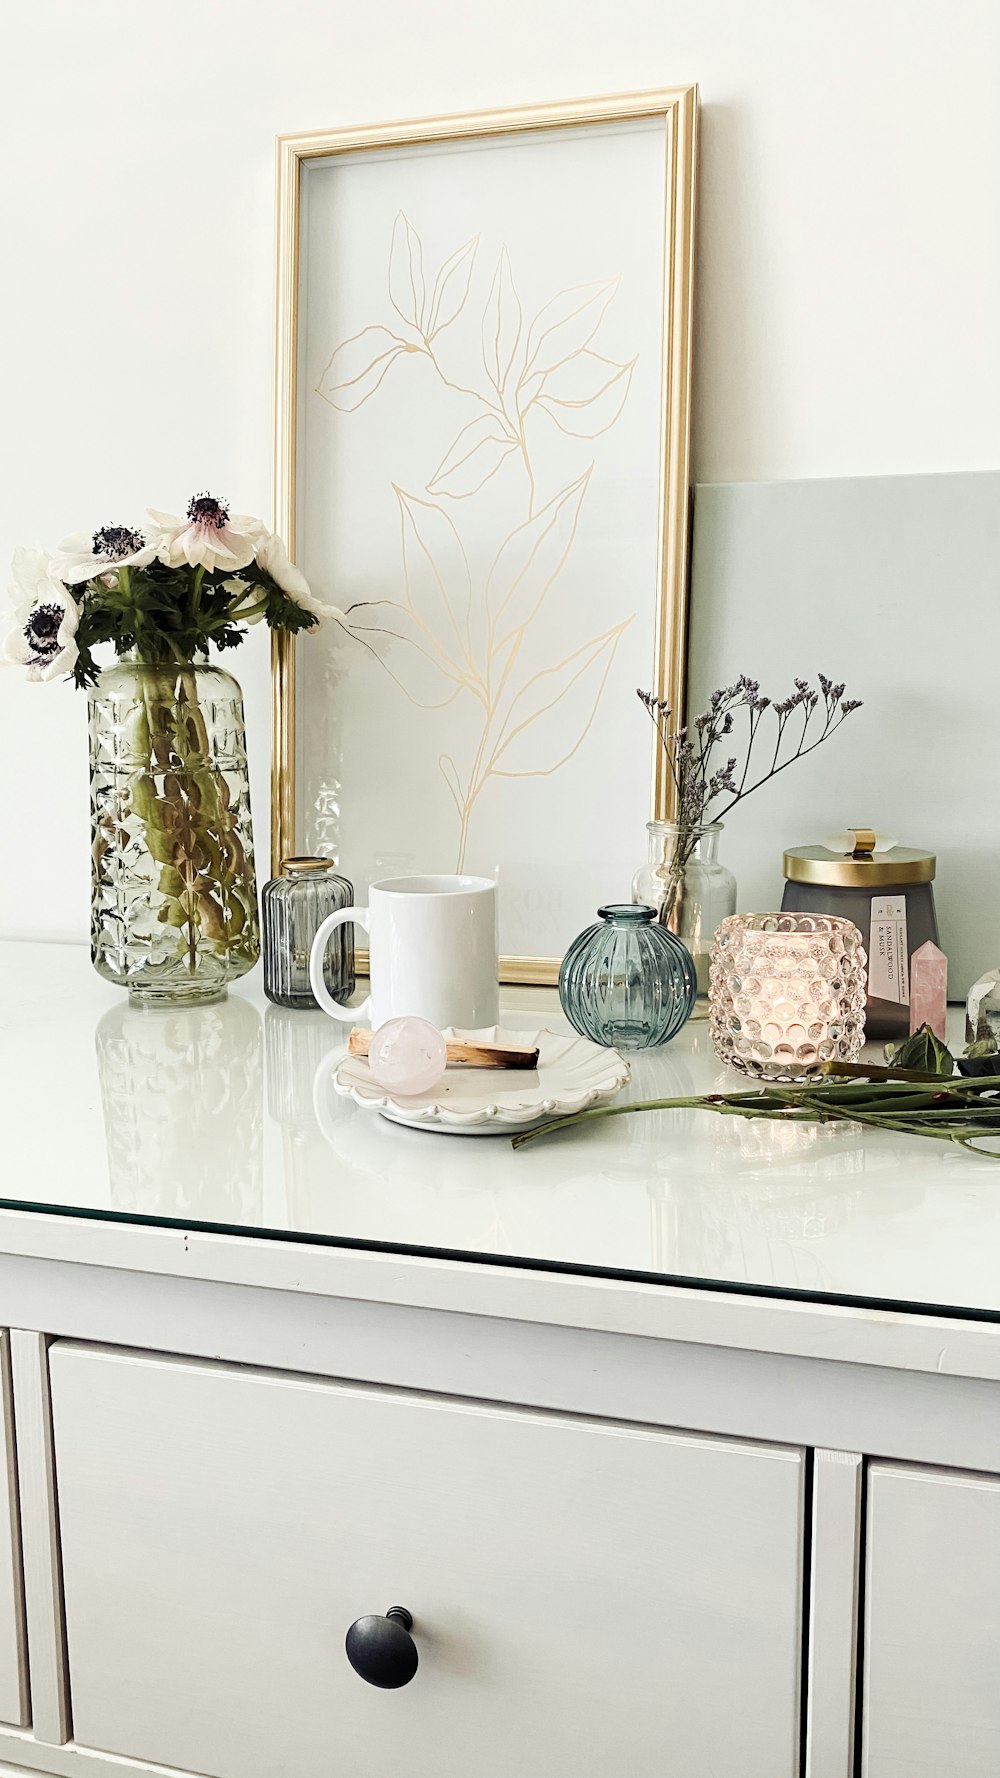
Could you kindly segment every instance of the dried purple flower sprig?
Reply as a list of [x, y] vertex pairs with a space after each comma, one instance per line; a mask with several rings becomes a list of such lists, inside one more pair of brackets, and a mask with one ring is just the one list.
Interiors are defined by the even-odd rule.
[[[707, 708], [689, 724], [673, 730], [669, 703], [640, 688], [637, 695], [652, 718], [675, 785], [677, 800], [677, 837], [670, 865], [668, 888], [660, 912], [661, 921], [668, 923], [674, 910], [678, 889], [704, 826], [724, 819], [738, 803], [829, 739], [850, 715], [863, 706], [859, 700], [845, 698], [846, 686], [819, 673], [817, 692], [806, 679], [795, 678], [793, 692], [778, 702], [762, 694], [759, 682], [743, 674], [733, 685], [713, 691]], [[738, 775], [738, 756], [730, 755], [723, 764], [715, 761], [722, 742], [733, 734], [739, 712], [747, 713], [748, 731], [742, 770]], [[751, 768], [761, 756], [759, 743], [767, 710], [776, 718], [770, 763], [751, 779]]]

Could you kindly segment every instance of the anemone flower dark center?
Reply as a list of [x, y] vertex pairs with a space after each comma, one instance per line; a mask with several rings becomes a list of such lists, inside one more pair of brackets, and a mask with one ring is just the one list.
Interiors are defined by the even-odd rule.
[[34, 608], [24, 629], [24, 635], [36, 655], [56, 653], [58, 632], [65, 616], [64, 608], [56, 604], [40, 604]]
[[187, 516], [193, 523], [221, 530], [229, 520], [229, 507], [225, 502], [217, 499], [206, 492], [193, 497], [189, 502], [187, 509]]
[[104, 526], [93, 534], [92, 543], [95, 556], [108, 561], [119, 561], [139, 551], [143, 546], [144, 540], [141, 534], [127, 526]]

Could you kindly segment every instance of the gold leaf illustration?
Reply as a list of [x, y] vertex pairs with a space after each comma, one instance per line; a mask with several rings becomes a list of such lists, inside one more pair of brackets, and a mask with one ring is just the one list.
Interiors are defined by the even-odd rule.
[[585, 349], [546, 375], [537, 403], [564, 432], [581, 437], [593, 438], [608, 430], [618, 419], [628, 395], [636, 360], [620, 363]]
[[[592, 438], [614, 425], [627, 398], [635, 363], [611, 360], [591, 345], [620, 283], [620, 277], [567, 288], [541, 307], [527, 330], [505, 247], [500, 250], [479, 327], [488, 394], [473, 385], [435, 349], [434, 337], [453, 324], [467, 305], [480, 237], [473, 235], [440, 264], [428, 295], [420, 236], [401, 210], [393, 225], [388, 268], [389, 295], [401, 326], [369, 326], [336, 349], [317, 389], [331, 405], [350, 412], [377, 390], [394, 360], [404, 354], [419, 354], [450, 394], [472, 401], [479, 411], [462, 428], [426, 484], [426, 499], [393, 484], [400, 516], [404, 593], [352, 606], [347, 626], [357, 645], [369, 651], [415, 707], [443, 711], [468, 692], [480, 708], [473, 728], [453, 750], [438, 754], [438, 772], [458, 820], [458, 869], [464, 868], [474, 813], [492, 779], [543, 776], [556, 772], [577, 753], [591, 730], [623, 633], [633, 619], [629, 616], [552, 665], [553, 637], [578, 635], [578, 613], [564, 607], [575, 588], [563, 572], [576, 538], [593, 465], [536, 511], [535, 427], [528, 413], [540, 408], [561, 432]], [[500, 542], [483, 591], [473, 585], [461, 536], [442, 502], [474, 499], [478, 536], [490, 515], [490, 495], [475, 499], [509, 459], [517, 457], [524, 471], [526, 519]], [[512, 470], [493, 516], [507, 530], [506, 503], [521, 487], [521, 474]], [[550, 613], [544, 651], [536, 618], [544, 606]], [[455, 349], [468, 342], [463, 328], [456, 331]], [[565, 609], [552, 611], [554, 596]]]
[[404, 213], [399, 211], [394, 221], [389, 263], [389, 295], [393, 306], [404, 321], [422, 333], [425, 296], [422, 247], [420, 239]]
[[522, 310], [513, 282], [506, 246], [500, 254], [482, 318], [483, 361], [490, 381], [501, 397], [510, 376], [522, 329]]
[[575, 538], [582, 505], [592, 473], [592, 464], [583, 475], [556, 494], [540, 511], [510, 534], [498, 553], [487, 581], [486, 598], [499, 646], [510, 638], [511, 633], [528, 625], [547, 596], [562, 569]]
[[546, 776], [560, 769], [578, 752], [591, 727], [622, 635], [633, 619], [629, 618], [583, 645], [561, 663], [536, 673], [513, 698], [492, 761], [492, 775], [503, 777]]
[[439, 505], [421, 499], [394, 485], [399, 506], [407, 606], [442, 658], [450, 660], [462, 672], [469, 668], [469, 621], [471, 586], [469, 567], [462, 542], [450, 518]]
[[461, 820], [464, 808], [464, 800], [455, 763], [450, 755], [442, 754], [438, 761], [438, 767], [452, 797], [457, 812]]
[[521, 416], [536, 402], [544, 387], [546, 372], [537, 372], [522, 379], [518, 386], [516, 398], [518, 411]]
[[316, 391], [337, 410], [349, 412], [357, 410], [378, 388], [394, 360], [407, 349], [406, 344], [381, 325], [372, 325], [341, 343], [333, 353], [324, 370]]
[[499, 416], [484, 414], [471, 421], [462, 429], [427, 484], [427, 492], [462, 499], [475, 493], [495, 474], [510, 451], [518, 449], [518, 440], [503, 430], [503, 424]]
[[467, 298], [479, 237], [475, 234], [443, 263], [436, 278], [430, 304], [427, 325], [427, 337], [430, 341], [457, 318]]
[[529, 328], [524, 376], [550, 371], [589, 344], [620, 284], [620, 275], [611, 280], [570, 288], [561, 292], [540, 310]]
[[442, 709], [451, 704], [464, 688], [464, 682], [453, 662], [433, 641], [408, 607], [391, 600], [376, 600], [357, 606], [349, 615], [348, 633], [371, 653], [414, 705], [424, 709]]

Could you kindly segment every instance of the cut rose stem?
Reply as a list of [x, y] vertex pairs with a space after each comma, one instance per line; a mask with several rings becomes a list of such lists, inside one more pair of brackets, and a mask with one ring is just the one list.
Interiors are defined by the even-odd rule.
[[[796, 1084], [768, 1083], [756, 1091], [641, 1101], [597, 1108], [550, 1120], [513, 1138], [512, 1147], [519, 1148], [539, 1137], [598, 1120], [646, 1111], [703, 1110], [725, 1115], [813, 1123], [846, 1122], [954, 1143], [969, 1148], [974, 1139], [1000, 1135], [1000, 1100], [995, 1079], [932, 1076], [914, 1081], [892, 1076], [866, 1085], [859, 1080], [852, 1083], [829, 1078]], [[1000, 1153], [971, 1149], [985, 1158], [1000, 1160]]]
[[879, 1081], [898, 1080], [924, 1082], [945, 1085], [955, 1077], [942, 1074], [868, 1063], [852, 1063], [837, 1061], [828, 1061], [821, 1065], [821, 1076], [826, 1077], [849, 1077]]

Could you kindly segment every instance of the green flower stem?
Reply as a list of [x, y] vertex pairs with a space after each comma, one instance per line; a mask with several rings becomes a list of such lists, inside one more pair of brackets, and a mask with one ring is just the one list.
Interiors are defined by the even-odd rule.
[[[173, 830], [183, 817], [183, 801], [176, 773], [170, 769], [174, 759], [174, 741], [177, 724], [174, 718], [174, 675], [151, 663], [142, 663], [139, 672], [142, 686], [148, 739], [146, 764], [155, 795], [144, 804], [147, 846], [153, 857], [166, 869], [168, 859], [185, 886], [183, 906], [189, 973], [195, 975], [197, 968], [197, 943], [199, 929], [193, 895], [194, 877], [190, 864], [185, 870], [183, 860], [174, 860]], [[155, 775], [162, 776], [163, 794], [155, 794]]]
[[846, 1077], [869, 1080], [917, 1081], [938, 1084], [946, 1083], [952, 1077], [941, 1073], [865, 1063], [837, 1062], [825, 1062], [821, 1066], [821, 1076], [826, 1077]]
[[1000, 1095], [996, 1078], [949, 1080], [943, 1076], [933, 1092], [905, 1081], [842, 1082], [828, 1078], [803, 1085], [772, 1083], [756, 1091], [649, 1100], [598, 1108], [549, 1121], [512, 1139], [516, 1149], [542, 1136], [608, 1118], [647, 1111], [704, 1110], [723, 1115], [808, 1123], [851, 1122], [877, 1129], [953, 1142], [986, 1159], [1000, 1160], [1000, 1155], [974, 1145], [989, 1135], [1000, 1138]]
[[268, 608], [269, 598], [265, 596], [257, 602], [248, 607], [240, 609], [230, 617], [227, 616], [226, 621], [248, 622], [264, 614]]
[[[700, 1108], [719, 1111], [724, 1109], [721, 1104], [711, 1104], [698, 1098], [683, 1097], [674, 1099], [656, 1099], [598, 1108], [547, 1121], [533, 1129], [523, 1132], [512, 1139], [512, 1147], [517, 1149], [542, 1136], [599, 1120], [642, 1112]], [[747, 1116], [754, 1116], [755, 1112], [747, 1110]], [[769, 1115], [760, 1111], [757, 1115]]]
[[160, 865], [161, 920], [184, 931], [190, 974], [197, 973], [200, 939], [225, 947], [239, 942], [252, 911], [245, 879], [247, 859], [230, 814], [227, 782], [211, 767], [208, 731], [199, 702], [196, 676], [190, 663], [180, 657], [176, 665], [140, 660], [137, 666], [143, 696], [144, 728], [141, 751], [146, 755], [137, 774], [136, 807], [145, 824], [147, 849]]

